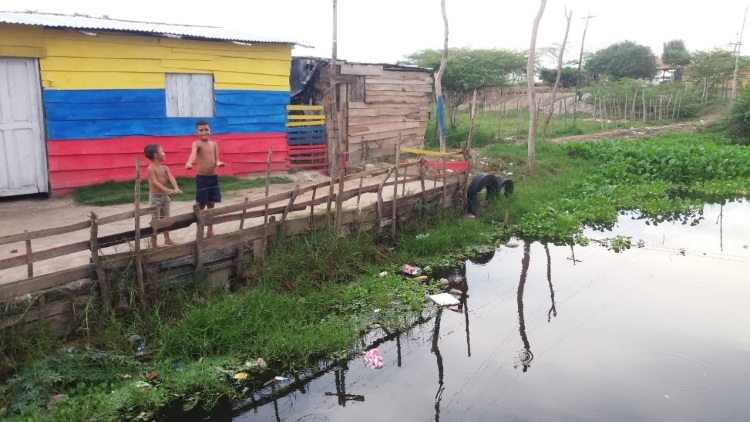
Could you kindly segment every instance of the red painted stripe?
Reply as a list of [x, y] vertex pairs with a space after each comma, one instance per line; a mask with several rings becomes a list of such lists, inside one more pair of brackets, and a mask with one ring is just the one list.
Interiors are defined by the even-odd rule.
[[[133, 137], [113, 139], [58, 141], [48, 141], [50, 178], [53, 194], [67, 192], [72, 188], [107, 182], [111, 180], [118, 181], [134, 180], [135, 157], [140, 157], [142, 164], [142, 178], [146, 178], [146, 171], [149, 161], [143, 154], [143, 148], [150, 143], [160, 144], [165, 152], [167, 165], [175, 176], [195, 177], [195, 170], [185, 170], [184, 165], [190, 153], [190, 147], [196, 136], [182, 137]], [[288, 147], [284, 133], [242, 135], [241, 134], [221, 135], [212, 137], [219, 145], [221, 158], [228, 166], [216, 170], [221, 175], [244, 175], [266, 170], [267, 156], [269, 147], [273, 149], [272, 170], [281, 171], [289, 168]]]

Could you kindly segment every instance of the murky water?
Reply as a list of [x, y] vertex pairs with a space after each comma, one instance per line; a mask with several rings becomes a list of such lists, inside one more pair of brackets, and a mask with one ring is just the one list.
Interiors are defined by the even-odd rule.
[[599, 238], [622, 235], [644, 240], [644, 246], [616, 254], [597, 244], [576, 248], [520, 242], [517, 248], [504, 247], [477, 263], [470, 262], [450, 276], [457, 290], [463, 291], [465, 313], [434, 310], [431, 318], [409, 332], [391, 336], [381, 333], [377, 346], [386, 362], [382, 370], [368, 369], [361, 358], [287, 382], [277, 382], [234, 411], [235, 421], [535, 421], [749, 421], [750, 413], [750, 203], [706, 206], [701, 224], [662, 223], [655, 226], [623, 215], [613, 232], [589, 231], [588, 235]]

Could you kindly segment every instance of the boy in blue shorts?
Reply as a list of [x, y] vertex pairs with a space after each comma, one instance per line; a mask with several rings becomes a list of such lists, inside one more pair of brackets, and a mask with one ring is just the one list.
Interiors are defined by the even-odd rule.
[[[192, 144], [192, 150], [187, 162], [185, 168], [189, 170], [193, 168], [193, 162], [197, 161], [196, 190], [196, 200], [201, 210], [206, 208], [210, 209], [214, 208], [215, 203], [221, 202], [221, 196], [218, 176], [216, 172], [216, 167], [224, 167], [226, 164], [219, 160], [219, 154], [218, 145], [214, 142], [210, 140], [210, 128], [208, 122], [204, 120], [199, 120], [196, 124], [196, 133], [199, 139]], [[206, 237], [214, 237], [213, 226], [208, 224]]]

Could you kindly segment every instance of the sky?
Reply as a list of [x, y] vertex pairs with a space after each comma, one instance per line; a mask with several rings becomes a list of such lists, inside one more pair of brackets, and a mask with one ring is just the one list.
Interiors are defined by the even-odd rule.
[[[651, 47], [656, 55], [661, 55], [663, 43], [673, 39], [683, 39], [690, 51], [720, 47], [732, 50], [741, 28], [747, 0], [712, 0], [708, 6], [703, 2], [675, 2], [652, 0], [632, 0], [623, 2], [610, 0], [549, 0], [539, 28], [537, 48], [561, 43], [565, 30], [565, 7], [573, 11], [566, 60], [577, 60], [585, 23], [584, 16], [592, 15], [586, 36], [585, 51], [595, 51], [618, 41], [629, 40]], [[84, 13], [95, 17], [107, 15], [112, 19], [135, 20], [221, 27], [255, 35], [290, 39], [310, 44], [315, 48], [294, 47], [293, 54], [297, 56], [331, 57], [332, 21], [332, 0], [214, 0], [198, 2], [165, 0], [92, 1], [88, 0], [24, 0], [0, 5], [2, 11], [21, 11], [30, 10], [53, 13]], [[429, 48], [443, 48], [443, 26], [439, 0], [338, 0], [338, 58], [358, 62], [393, 63], [416, 51]], [[512, 2], [469, 0], [445, 0], [450, 29], [449, 46], [454, 47], [495, 48], [525, 50], [529, 48], [532, 22], [539, 7], [540, 1], [523, 0]], [[750, 26], [743, 37], [750, 38]]]

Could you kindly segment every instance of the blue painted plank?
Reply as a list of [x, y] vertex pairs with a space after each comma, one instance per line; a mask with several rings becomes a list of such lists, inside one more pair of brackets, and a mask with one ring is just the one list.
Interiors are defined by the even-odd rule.
[[238, 105], [252, 106], [259, 105], [288, 105], [290, 102], [290, 95], [289, 91], [261, 91], [239, 90], [215, 90], [215, 96], [217, 104]]
[[230, 117], [226, 118], [228, 124], [231, 125], [252, 124], [261, 123], [287, 123], [287, 117], [285, 113], [281, 115], [269, 116], [258, 116], [236, 117]]
[[45, 103], [95, 104], [119, 102], [139, 103], [140, 102], [151, 102], [166, 103], [166, 98], [165, 89], [125, 89], [91, 90], [65, 90], [43, 89], [43, 98]]
[[[66, 121], [47, 120], [48, 135], [50, 140], [95, 139], [134, 136], [180, 136], [191, 135], [195, 133], [195, 122], [200, 119], [194, 118], [166, 118], [162, 119], [132, 119], [110, 120]], [[209, 118], [208, 121], [213, 134], [249, 133], [284, 133], [285, 129], [284, 123], [273, 123], [243, 124], [229, 125], [226, 118]]]
[[295, 146], [309, 144], [317, 145], [318, 144], [324, 144], [328, 141], [325, 139], [299, 139], [297, 140], [288, 140], [287, 144], [291, 146]]
[[286, 105], [244, 105], [224, 104], [217, 102], [215, 106], [216, 117], [241, 117], [252, 116], [287, 115]]
[[166, 106], [164, 102], [123, 102], [101, 103], [97, 104], [91, 103], [79, 104], [54, 102], [45, 102], [45, 112], [48, 119], [53, 120], [68, 120], [72, 121], [85, 120], [106, 120], [129, 119], [145, 119], [166, 118]]
[[325, 132], [320, 132], [316, 133], [287, 133], [287, 138], [291, 139], [306, 138], [323, 138], [326, 136]]
[[312, 132], [310, 133], [319, 132], [325, 132], [325, 127], [323, 126], [314, 126], [312, 127], [288, 127], [286, 131], [289, 133], [306, 132]]

